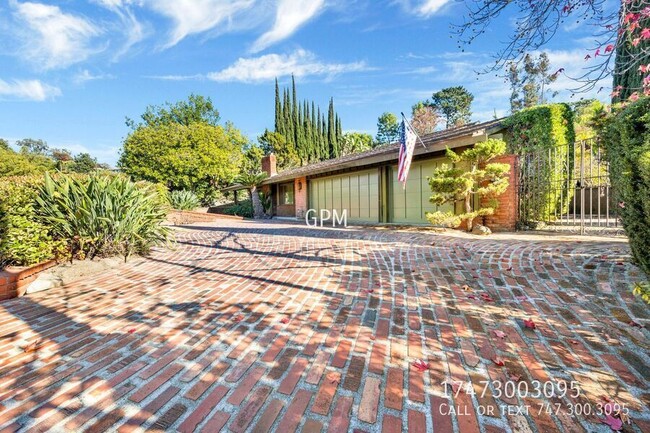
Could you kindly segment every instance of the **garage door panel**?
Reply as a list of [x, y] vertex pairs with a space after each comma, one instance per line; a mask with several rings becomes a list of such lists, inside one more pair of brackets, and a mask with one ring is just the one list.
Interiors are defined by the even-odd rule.
[[444, 163], [449, 163], [448, 158], [439, 158], [441, 159], [430, 160], [412, 163], [405, 189], [401, 183], [397, 181], [397, 165], [393, 166], [391, 170], [391, 177], [392, 193], [390, 199], [390, 214], [391, 222], [402, 223], [428, 223], [426, 216], [426, 212], [434, 212], [437, 210], [446, 211], [454, 209], [452, 205], [447, 205], [439, 207], [429, 202], [429, 199], [432, 194], [430, 188], [427, 177], [432, 176], [435, 169]]
[[[324, 191], [324, 199], [319, 195], [319, 200], [310, 204], [313, 208], [318, 210], [322, 209], [335, 210], [340, 214], [346, 208], [349, 222], [379, 222], [379, 178], [377, 170], [361, 172], [310, 180], [311, 190]], [[315, 208], [317, 203], [319, 207]]]

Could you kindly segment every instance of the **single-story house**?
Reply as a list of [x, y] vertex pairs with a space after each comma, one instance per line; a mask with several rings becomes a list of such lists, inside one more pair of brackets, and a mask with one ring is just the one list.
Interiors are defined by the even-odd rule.
[[[340, 214], [346, 209], [348, 223], [378, 223], [427, 224], [425, 213], [437, 210], [450, 210], [452, 205], [447, 205], [440, 208], [428, 202], [431, 192], [427, 179], [436, 167], [449, 162], [445, 155], [446, 148], [460, 151], [488, 138], [503, 138], [502, 118], [487, 122], [468, 125], [435, 132], [422, 137], [423, 145], [418, 140], [405, 188], [396, 178], [400, 143], [394, 143], [367, 151], [277, 172], [275, 156], [270, 154], [262, 159], [262, 168], [269, 176], [263, 183], [262, 188], [271, 192], [273, 216], [304, 218], [308, 210], [313, 209], [320, 213], [321, 208]], [[225, 189], [231, 191], [242, 188], [236, 185]]]

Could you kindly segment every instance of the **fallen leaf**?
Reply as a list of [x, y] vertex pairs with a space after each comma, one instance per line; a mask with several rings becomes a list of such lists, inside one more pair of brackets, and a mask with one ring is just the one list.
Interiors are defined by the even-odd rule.
[[616, 265], [621, 266], [625, 265], [624, 264], [623, 262], [617, 262]]
[[368, 290], [363, 290], [363, 292], [368, 293], [373, 293], [374, 291], [374, 289], [366, 289]]
[[480, 295], [483, 300], [487, 302], [494, 302], [494, 299], [491, 298], [489, 294], [485, 293], [481, 293], [481, 295]]
[[512, 373], [509, 373], [509, 379], [514, 382], [519, 382], [521, 379], [521, 375], [517, 375]]
[[575, 345], [579, 345], [579, 342], [575, 340], [569, 340], [570, 344]]
[[288, 324], [290, 321], [290, 319], [286, 317], [283, 318], [279, 321], [284, 324]]
[[523, 321], [526, 328], [535, 329], [536, 329], [536, 325], [534, 321], [531, 319], [524, 319], [524, 321]]
[[493, 359], [493, 362], [498, 366], [503, 366], [505, 365], [505, 361], [501, 358], [499, 357], [497, 357]]
[[371, 338], [369, 339], [373, 341], [376, 340], [376, 337], [373, 335], [372, 335], [368, 338]]
[[244, 320], [244, 316], [240, 314], [234, 316], [232, 320], [237, 323], [242, 321]]
[[634, 321], [630, 321], [629, 324], [630, 326], [635, 327], [642, 328], [644, 327], [640, 324]]
[[36, 341], [28, 345], [23, 348], [24, 353], [31, 353], [36, 352], [39, 348], [39, 341]]
[[462, 288], [465, 292], [466, 291], [472, 292], [473, 290], [472, 288], [467, 285], [463, 285]]
[[495, 330], [494, 333], [498, 338], [502, 338], [502, 339], [506, 337], [506, 333], [503, 333], [505, 332], [499, 330]]
[[606, 424], [614, 431], [619, 431], [622, 429], [623, 423], [621, 419], [613, 417], [612, 415], [606, 415], [605, 419], [600, 421], [605, 424]]
[[515, 298], [520, 301], [525, 301], [527, 299], [526, 296], [516, 296]]
[[429, 370], [430, 366], [428, 363], [420, 359], [415, 360], [412, 365], [419, 371], [422, 372]]
[[513, 269], [513, 267], [511, 266], [507, 268], [506, 271], [512, 271]]
[[136, 332], [136, 329], [134, 328], [132, 328], [127, 331], [129, 332], [127, 333], [132, 334]]

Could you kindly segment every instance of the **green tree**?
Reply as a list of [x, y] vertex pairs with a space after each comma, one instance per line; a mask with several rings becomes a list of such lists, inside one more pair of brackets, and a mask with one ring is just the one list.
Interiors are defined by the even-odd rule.
[[66, 149], [55, 149], [57, 148], [50, 150], [50, 155], [55, 161], [66, 162], [73, 160], [73, 157], [70, 151]]
[[237, 177], [236, 182], [246, 187], [247, 187], [251, 201], [253, 206], [254, 216], [255, 219], [260, 219], [264, 218], [264, 209], [258, 189], [262, 182], [268, 177], [267, 173], [256, 172], [258, 173], [242, 173]]
[[27, 138], [25, 139], [19, 140], [15, 143], [21, 150], [22, 153], [28, 153], [38, 155], [47, 155], [49, 148], [47, 144], [44, 140], [40, 139], [35, 139]]
[[[509, 184], [507, 177], [510, 167], [507, 163], [487, 163], [498, 156], [503, 155], [506, 151], [506, 144], [503, 140], [489, 139], [486, 141], [478, 143], [472, 148], [466, 150], [459, 155], [450, 149], [447, 149], [447, 155], [455, 165], [451, 166], [445, 164], [435, 169], [433, 175], [428, 179], [432, 194], [429, 201], [436, 205], [463, 203], [465, 212], [459, 215], [452, 212], [427, 212], [426, 217], [434, 225], [444, 224], [458, 227], [463, 220], [467, 221], [467, 231], [471, 231], [473, 227], [473, 220], [479, 216], [492, 215], [497, 207], [496, 197], [505, 192]], [[473, 210], [472, 199], [476, 194], [482, 199], [489, 199], [489, 205]]]
[[372, 149], [373, 145], [373, 139], [371, 135], [366, 133], [353, 132], [349, 132], [342, 135], [341, 141], [342, 145], [341, 144], [340, 156], [343, 156], [355, 153], [366, 151]]
[[237, 174], [243, 159], [242, 149], [247, 141], [238, 130], [228, 123], [225, 127], [198, 122], [187, 125], [174, 123], [151, 126], [141, 126], [130, 133], [124, 141], [122, 153], [118, 165], [124, 172], [136, 179], [166, 184], [170, 190], [188, 189], [196, 192], [205, 204], [210, 204], [214, 193], [220, 185], [228, 185]]
[[157, 106], [151, 105], [146, 108], [145, 113], [141, 115], [141, 122], [137, 123], [133, 120], [127, 117], [126, 124], [134, 130], [141, 126], [157, 127], [162, 125], [177, 124], [188, 126], [194, 123], [202, 123], [214, 126], [218, 125], [220, 118], [219, 112], [214, 106], [210, 98], [199, 95], [191, 94], [186, 101], [180, 101], [173, 103], [167, 102], [163, 105]]
[[456, 86], [443, 89], [433, 94], [432, 99], [431, 106], [445, 118], [447, 128], [463, 125], [470, 122], [471, 116], [471, 105], [474, 99], [473, 95], [462, 86]]
[[0, 138], [0, 150], [8, 150], [10, 149], [10, 145], [8, 141], [4, 139]]
[[72, 164], [70, 166], [70, 170], [74, 172], [81, 173], [89, 173], [97, 169], [97, 160], [87, 153], [80, 153], [74, 157]]
[[261, 166], [261, 161], [264, 155], [265, 155], [264, 150], [261, 145], [254, 143], [247, 143], [244, 147], [244, 156], [241, 169], [241, 173], [255, 173], [259, 171]]
[[385, 112], [378, 118], [377, 127], [378, 131], [376, 137], [377, 142], [381, 144], [386, 144], [391, 143], [397, 140], [399, 136], [399, 128], [400, 128], [397, 117], [393, 113]]
[[419, 102], [413, 105], [412, 112], [411, 124], [417, 133], [421, 136], [435, 132], [436, 129], [441, 120], [437, 111], [428, 102], [424, 101], [425, 102]]
[[284, 170], [295, 167], [300, 165], [300, 159], [295, 149], [282, 134], [265, 130], [265, 132], [257, 139], [265, 155], [272, 154], [276, 154], [277, 166], [279, 170]]
[[537, 58], [527, 53], [523, 61], [523, 67], [519, 67], [516, 63], [511, 62], [508, 67], [507, 78], [510, 84], [512, 90], [510, 100], [511, 108], [511, 112], [514, 113], [524, 108], [529, 108], [538, 105], [543, 104], [547, 102], [547, 93], [552, 99], [558, 92], [552, 92], [547, 88], [551, 83], [555, 82], [557, 78], [557, 74], [551, 74], [549, 70], [550, 66], [550, 62], [546, 53], [541, 53]]

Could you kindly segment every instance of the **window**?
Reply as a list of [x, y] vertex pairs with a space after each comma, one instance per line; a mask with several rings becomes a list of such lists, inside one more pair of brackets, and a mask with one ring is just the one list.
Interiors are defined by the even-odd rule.
[[294, 187], [293, 183], [283, 184], [279, 185], [279, 205], [294, 205]]

